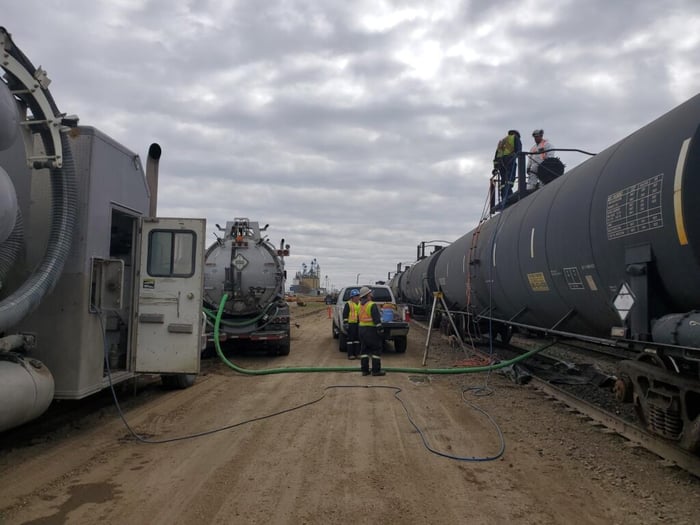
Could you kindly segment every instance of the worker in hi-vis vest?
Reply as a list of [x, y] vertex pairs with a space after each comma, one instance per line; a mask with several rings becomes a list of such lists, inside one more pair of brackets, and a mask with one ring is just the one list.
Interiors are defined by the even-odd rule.
[[383, 338], [380, 332], [382, 329], [380, 312], [378, 306], [372, 299], [372, 290], [368, 287], [361, 287], [360, 292], [359, 333], [361, 348], [361, 366], [362, 376], [370, 375], [369, 361], [371, 356], [371, 374], [374, 376], [382, 376], [386, 374], [381, 368], [381, 357], [383, 346]]
[[360, 293], [358, 289], [351, 289], [349, 300], [345, 303], [342, 316], [346, 335], [346, 349], [348, 359], [357, 359], [360, 355], [359, 326], [359, 311], [360, 307], [359, 300]]
[[512, 129], [508, 131], [508, 135], [499, 141], [494, 157], [493, 163], [494, 167], [492, 174], [499, 176], [499, 188], [502, 201], [505, 201], [512, 192], [516, 173], [516, 162], [517, 154], [521, 152], [522, 146], [519, 132]]
[[543, 137], [543, 129], [535, 129], [532, 134], [535, 141], [535, 143], [530, 150], [530, 153], [527, 166], [527, 190], [535, 190], [540, 184], [537, 174], [541, 163], [550, 156], [549, 151], [555, 148], [553, 146], [548, 140]]

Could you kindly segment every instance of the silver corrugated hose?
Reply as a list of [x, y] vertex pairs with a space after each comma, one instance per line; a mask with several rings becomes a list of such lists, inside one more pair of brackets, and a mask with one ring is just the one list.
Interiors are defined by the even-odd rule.
[[77, 207], [77, 193], [75, 167], [67, 135], [62, 133], [62, 145], [63, 165], [62, 169], [52, 169], [50, 175], [52, 190], [52, 213], [50, 233], [46, 252], [39, 267], [15, 292], [0, 303], [0, 332], [5, 331], [18, 323], [38, 306], [44, 296], [54, 288], [61, 274], [71, 248], [76, 221]]
[[9, 237], [2, 243], [0, 243], [0, 290], [2, 290], [6, 281], [6, 276], [16, 260], [24, 244], [24, 231], [23, 220], [21, 210], [17, 210], [15, 225]]

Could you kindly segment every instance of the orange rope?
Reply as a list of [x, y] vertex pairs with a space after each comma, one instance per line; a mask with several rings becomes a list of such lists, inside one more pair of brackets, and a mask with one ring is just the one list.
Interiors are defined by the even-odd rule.
[[454, 363], [453, 367], [470, 367], [489, 366], [497, 361], [493, 359], [485, 356], [478, 356], [478, 355]]

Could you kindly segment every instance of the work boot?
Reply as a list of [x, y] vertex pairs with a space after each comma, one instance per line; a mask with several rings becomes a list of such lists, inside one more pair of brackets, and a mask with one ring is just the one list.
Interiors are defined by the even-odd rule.
[[385, 371], [381, 370], [381, 359], [373, 356], [372, 359], [372, 368], [371, 375], [374, 376], [382, 376], [387, 375]]
[[361, 371], [363, 376], [366, 376], [370, 374], [369, 363], [369, 357], [367, 356], [361, 356]]

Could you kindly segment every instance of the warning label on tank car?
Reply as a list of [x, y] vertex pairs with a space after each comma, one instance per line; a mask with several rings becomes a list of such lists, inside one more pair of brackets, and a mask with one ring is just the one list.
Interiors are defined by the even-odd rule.
[[544, 292], [549, 291], [549, 289], [544, 273], [540, 272], [527, 274], [529, 284], [532, 290], [536, 292]]
[[563, 268], [564, 275], [569, 289], [574, 290], [581, 290], [585, 289], [577, 267], [571, 267], [567, 268]]
[[232, 265], [239, 271], [241, 271], [248, 265], [248, 261], [247, 260], [243, 255], [239, 254], [237, 254], [232, 261]]
[[662, 193], [663, 173], [609, 195], [607, 199], [606, 216], [607, 238], [610, 240], [627, 236], [646, 231], [663, 227], [662, 208]]
[[585, 275], [586, 282], [588, 283], [589, 289], [593, 291], [597, 291], [598, 289], [594, 279], [592, 275]]

